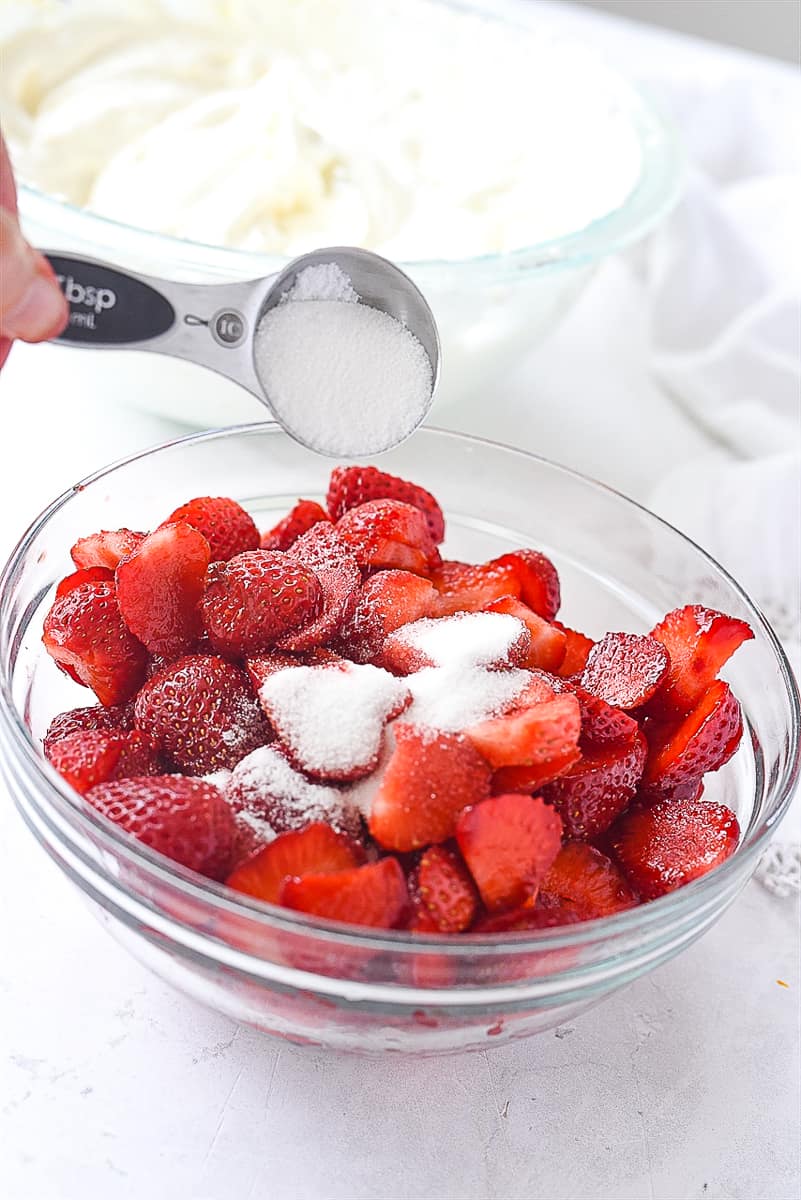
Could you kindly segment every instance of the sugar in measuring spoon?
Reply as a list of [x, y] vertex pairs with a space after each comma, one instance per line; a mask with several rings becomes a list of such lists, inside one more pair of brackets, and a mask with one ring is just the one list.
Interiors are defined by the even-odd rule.
[[374, 253], [357, 248], [337, 247], [313, 251], [294, 260], [280, 274], [255, 280], [214, 285], [189, 284], [132, 273], [103, 262], [45, 250], [70, 305], [69, 323], [57, 341], [86, 348], [147, 350], [191, 361], [220, 373], [243, 386], [265, 404], [288, 435], [313, 450], [336, 457], [356, 457], [389, 449], [411, 435], [429, 411], [439, 376], [440, 348], [435, 320], [423, 295], [398, 267]]

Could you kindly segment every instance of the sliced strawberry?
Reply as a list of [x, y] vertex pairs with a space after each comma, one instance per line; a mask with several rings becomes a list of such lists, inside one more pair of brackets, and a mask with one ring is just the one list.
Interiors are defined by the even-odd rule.
[[318, 615], [323, 599], [321, 584], [313, 571], [298, 560], [278, 551], [253, 550], [236, 556], [224, 564], [216, 563], [209, 569], [201, 604], [203, 622], [212, 645], [217, 652], [233, 656], [255, 655], [272, 645], [287, 634], [304, 626]]
[[552, 782], [567, 773], [570, 769], [582, 757], [578, 747], [574, 747], [563, 755], [537, 765], [519, 766], [507, 766], [499, 768], [493, 774], [491, 789], [493, 795], [511, 792], [530, 794], [538, 793], [546, 784]]
[[700, 799], [704, 792], [704, 783], [702, 778], [693, 778], [684, 783], [660, 786], [659, 782], [653, 785], [648, 785], [641, 782], [634, 803], [646, 807], [662, 801], [671, 801], [682, 802]]
[[114, 572], [108, 568], [96, 566], [87, 568], [81, 568], [73, 572], [61, 580], [56, 589], [56, 599], [63, 597], [76, 588], [85, 583], [106, 582], [114, 583]]
[[663, 801], [650, 808], [631, 809], [613, 828], [610, 840], [613, 850], [629, 881], [644, 899], [652, 899], [665, 894], [701, 876], [729, 857], [736, 849], [740, 834], [737, 818], [726, 806], [700, 800]]
[[640, 707], [654, 695], [668, 672], [669, 660], [664, 646], [653, 637], [621, 633], [609, 633], [590, 650], [581, 678], [582, 685], [587, 691], [619, 709], [628, 710]]
[[560, 676], [567, 678], [581, 673], [594, 643], [589, 637], [554, 620], [553, 624], [565, 634], [566, 638], [565, 655], [557, 671]]
[[315, 821], [324, 821], [337, 830], [358, 838], [362, 830], [360, 813], [347, 792], [335, 786], [312, 782], [293, 767], [282, 752], [273, 744], [258, 748], [240, 761], [234, 769], [225, 791], [226, 798], [235, 814], [240, 829], [254, 833], [257, 841], [266, 841], [276, 834], [302, 828]]
[[77, 540], [71, 550], [71, 555], [76, 567], [86, 569], [94, 567], [103, 567], [113, 572], [121, 560], [134, 552], [147, 535], [124, 528], [113, 531], [102, 531]]
[[549, 898], [547, 905], [523, 906], [483, 917], [476, 922], [472, 931], [476, 933], [499, 933], [533, 931], [577, 923], [587, 918], [582, 910], [566, 901], [553, 901]]
[[518, 618], [526, 625], [531, 636], [531, 643], [525, 666], [553, 672], [559, 668], [565, 657], [567, 638], [564, 632], [551, 623], [547, 622], [521, 601], [511, 596], [507, 596], [487, 606], [487, 611], [506, 613]]
[[558, 574], [552, 562], [541, 552], [529, 549], [522, 549], [501, 556], [494, 561], [500, 566], [511, 565], [516, 573], [520, 589], [514, 594], [519, 595], [526, 605], [546, 621], [553, 621], [560, 606], [560, 586]]
[[285, 517], [261, 536], [261, 549], [287, 550], [304, 534], [320, 521], [330, 525], [331, 519], [323, 507], [315, 501], [300, 499]]
[[442, 733], [398, 722], [393, 727], [396, 745], [373, 803], [369, 819], [370, 833], [383, 848], [399, 851], [413, 850], [429, 844], [444, 841], [453, 836], [456, 820], [466, 806], [479, 803], [489, 794], [490, 772], [488, 765], [466, 738], [458, 734]]
[[84, 685], [93, 689], [101, 703], [111, 705], [124, 703], [134, 695], [145, 677], [147, 654], [145, 649], [123, 623], [112, 582], [83, 583], [55, 601], [44, 621], [43, 642], [48, 652], [62, 668]]
[[571, 685], [570, 690], [577, 696], [580, 708], [582, 725], [580, 741], [581, 748], [586, 751], [630, 744], [637, 733], [638, 725], [634, 718], [576, 685]]
[[432, 615], [435, 609], [438, 594], [430, 581], [406, 571], [386, 570], [371, 576], [353, 596], [339, 634], [339, 641], [347, 656], [357, 662], [366, 662], [376, 659], [388, 635], [404, 625]]
[[630, 805], [642, 776], [646, 755], [645, 739], [637, 731], [629, 744], [589, 750], [568, 772], [543, 788], [543, 795], [560, 812], [567, 837], [580, 840], [591, 840], [608, 829], [619, 815]]
[[695, 784], [707, 772], [716, 770], [731, 758], [739, 745], [743, 729], [741, 709], [729, 686], [717, 679], [702, 696], [699, 702], [685, 718], [665, 724], [652, 720], [646, 721], [645, 730], [649, 748], [643, 783], [652, 790], [668, 790], [683, 784]]
[[689, 605], [669, 613], [651, 632], [651, 636], [663, 644], [669, 655], [670, 667], [662, 686], [652, 702], [650, 710], [656, 715], [665, 716], [689, 712], [699, 701], [728, 659], [743, 642], [754, 637], [750, 627], [743, 621], [698, 605]]
[[299, 666], [299, 660], [288, 654], [274, 652], [247, 658], [244, 664], [249, 676], [254, 690], [257, 694], [262, 685], [273, 675], [281, 671]]
[[278, 644], [278, 649], [301, 653], [313, 650], [336, 638], [353, 597], [361, 583], [361, 573], [355, 558], [348, 547], [330, 524], [319, 523], [298, 539], [287, 553], [315, 573], [321, 588], [321, 603], [318, 616], [298, 630], [284, 637]]
[[441, 932], [420, 894], [417, 868], [415, 866], [407, 876], [407, 886], [410, 907], [407, 914], [406, 926], [411, 932], [437, 934]]
[[314, 822], [301, 830], [282, 834], [236, 868], [226, 881], [229, 887], [270, 903], [278, 903], [281, 887], [286, 878], [347, 870], [358, 866], [363, 860], [363, 853], [359, 845], [343, 834], [335, 831], [326, 822]]
[[120, 562], [116, 572], [117, 596], [121, 613], [127, 627], [153, 654], [162, 655], [169, 660], [193, 648], [200, 631], [198, 608], [210, 559], [209, 545], [204, 536], [188, 524], [180, 522], [164, 526], [149, 534], [131, 554]]
[[85, 730], [72, 733], [50, 745], [47, 751], [47, 757], [54, 767], [75, 790], [83, 794], [98, 784], [126, 777], [155, 775], [159, 773], [158, 747], [154, 741], [139, 731], [125, 732], [108, 732]]
[[157, 742], [171, 765], [187, 774], [200, 775], [234, 767], [243, 757], [268, 740], [269, 732], [245, 671], [217, 655], [189, 655], [178, 660], [152, 677], [141, 689], [135, 703], [136, 725]]
[[409, 902], [405, 878], [401, 867], [395, 858], [389, 856], [377, 862], [347, 870], [321, 874], [308, 874], [300, 878], [286, 879], [280, 889], [280, 904], [326, 919], [379, 928], [394, 928], [401, 925], [407, 912]]
[[418, 575], [425, 575], [440, 562], [439, 553], [429, 531], [425, 518], [416, 506], [394, 500], [380, 499], [366, 502], [346, 512], [336, 523], [337, 533], [350, 548], [361, 568], [371, 570], [393, 568], [409, 571]]
[[[475, 613], [459, 612], [448, 617], [424, 618], [403, 626], [386, 638], [381, 653], [381, 663], [396, 674], [407, 675], [431, 666], [466, 668], [502, 669], [521, 665], [527, 657], [530, 645], [530, 636], [523, 622], [507, 615], [480, 611]], [[553, 688], [548, 688], [548, 694], [553, 695]]]
[[574, 695], [565, 694], [525, 707], [517, 708], [509, 714], [484, 721], [465, 730], [465, 734], [477, 750], [494, 769], [511, 766], [543, 765], [576, 752], [580, 730], [580, 714], [578, 701]]
[[75, 733], [86, 731], [109, 732], [126, 732], [134, 728], [133, 703], [119, 705], [83, 707], [61, 713], [51, 721], [43, 741], [43, 751], [48, 758], [50, 750], [58, 741]]
[[444, 517], [440, 506], [433, 495], [420, 486], [372, 467], [349, 466], [336, 468], [332, 471], [327, 498], [327, 506], [332, 520], [336, 521], [348, 511], [372, 500], [385, 499], [398, 500], [418, 508], [426, 518], [430, 534], [436, 545], [444, 540], [445, 528]]
[[559, 852], [542, 883], [542, 891], [562, 901], [567, 901], [586, 913], [587, 918], [601, 917], [631, 907], [637, 903], [637, 898], [620, 870], [613, 861], [596, 849], [583, 842], [568, 841]]
[[161, 527], [179, 522], [188, 524], [204, 536], [209, 544], [211, 561], [227, 561], [236, 555], [259, 547], [260, 540], [258, 530], [253, 520], [243, 507], [232, 499], [225, 497], [198, 497], [187, 502], [179, 507], [163, 522]]
[[97, 811], [151, 848], [184, 866], [216, 880], [224, 879], [228, 871], [236, 833], [233, 815], [218, 788], [201, 780], [178, 775], [164, 775], [147, 778], [123, 779], [101, 784], [87, 792], [87, 799]]
[[456, 839], [463, 857], [478, 887], [483, 902], [490, 911], [518, 906], [535, 896], [544, 877], [558, 853], [561, 843], [562, 823], [557, 813], [540, 798], [518, 794], [505, 794], [492, 797], [463, 811], [456, 825]]
[[438, 614], [444, 616], [465, 612], [477, 612], [485, 609], [494, 602], [510, 595], [517, 597], [520, 593], [520, 580], [515, 564], [509, 562], [501, 564], [499, 559], [483, 564], [471, 564], [454, 561], [444, 561], [431, 572], [431, 580], [439, 594]]
[[416, 882], [417, 892], [431, 917], [437, 930], [449, 933], [462, 932], [470, 927], [478, 909], [478, 897], [473, 880], [457, 852], [449, 847], [438, 845], [429, 848], [421, 856], [417, 871]]

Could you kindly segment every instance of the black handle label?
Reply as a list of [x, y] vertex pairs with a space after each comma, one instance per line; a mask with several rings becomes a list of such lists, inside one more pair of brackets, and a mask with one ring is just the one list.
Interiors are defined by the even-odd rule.
[[84, 344], [126, 344], [150, 339], [164, 333], [171, 328], [175, 319], [174, 309], [164, 296], [149, 285], [106, 266], [79, 259], [47, 254], [47, 258], [54, 270], [69, 305], [69, 323], [56, 340]]

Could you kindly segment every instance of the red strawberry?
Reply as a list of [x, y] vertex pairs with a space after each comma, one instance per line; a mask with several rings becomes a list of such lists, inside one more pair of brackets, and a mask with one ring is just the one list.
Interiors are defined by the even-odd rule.
[[236, 656], [254, 655], [272, 645], [285, 635], [304, 626], [316, 617], [322, 603], [322, 590], [315, 573], [296, 559], [278, 551], [253, 550], [236, 556], [226, 563], [213, 565], [209, 571], [201, 605], [203, 621], [212, 646], [220, 653]]
[[621, 633], [609, 633], [590, 650], [581, 680], [583, 687], [589, 692], [619, 709], [627, 710], [640, 707], [654, 695], [667, 673], [669, 666], [668, 655], [663, 645], [653, 637]]
[[188, 524], [204, 536], [209, 544], [211, 561], [227, 561], [236, 555], [259, 547], [260, 539], [256, 525], [245, 509], [234, 500], [224, 497], [198, 497], [187, 502], [179, 507], [163, 522], [161, 527], [179, 522]]
[[71, 550], [71, 555], [76, 567], [86, 569], [94, 567], [103, 567], [113, 572], [121, 560], [134, 552], [144, 539], [146, 534], [124, 528], [112, 531], [102, 531], [77, 540]]
[[301, 498], [286, 516], [271, 529], [261, 536], [261, 549], [286, 550], [295, 543], [297, 539], [319, 522], [330, 523], [329, 515], [317, 502]]
[[278, 672], [300, 665], [298, 659], [288, 654], [278, 653], [270, 653], [249, 657], [244, 664], [249, 676], [253, 689], [257, 693], [266, 680]]
[[51, 722], [43, 741], [43, 751], [48, 758], [50, 750], [58, 741], [75, 733], [86, 731], [109, 732], [126, 732], [133, 729], [133, 704], [129, 703], [122, 705], [84, 707], [67, 711], [56, 716]]
[[645, 731], [649, 746], [648, 759], [642, 782], [652, 790], [667, 790], [683, 784], [695, 784], [707, 772], [716, 770], [731, 758], [740, 743], [743, 727], [740, 705], [727, 684], [717, 679], [703, 695], [699, 702], [686, 717], [667, 724], [658, 723], [652, 719], [645, 724]]
[[637, 898], [618, 867], [606, 855], [584, 842], [568, 841], [559, 852], [542, 883], [542, 892], [561, 901], [568, 901], [584, 912], [588, 919], [608, 915], [637, 904]]
[[327, 498], [327, 505], [332, 520], [337, 521], [346, 512], [368, 501], [382, 499], [398, 500], [418, 508], [425, 516], [431, 536], [436, 545], [444, 540], [445, 524], [442, 510], [433, 495], [420, 486], [372, 467], [349, 466], [336, 468], [332, 471]]
[[344, 834], [336, 832], [326, 822], [314, 822], [301, 830], [282, 834], [236, 868], [226, 881], [229, 887], [270, 903], [278, 903], [281, 887], [285, 878], [347, 870], [358, 866], [363, 860], [362, 848]]
[[449, 933], [459, 933], [469, 928], [476, 914], [478, 906], [478, 897], [471, 877], [458, 854], [448, 847], [439, 845], [428, 848], [422, 855], [417, 869], [416, 882], [417, 893], [431, 917], [437, 930]]
[[564, 632], [542, 618], [521, 601], [510, 595], [488, 605], [486, 611], [506, 613], [520, 619], [527, 627], [531, 636], [531, 644], [524, 666], [553, 672], [557, 670], [565, 657], [567, 638]]
[[[400, 628], [386, 638], [380, 654], [381, 665], [397, 674], [407, 675], [431, 666], [474, 667], [490, 670], [519, 666], [527, 659], [531, 637], [522, 622], [506, 615], [481, 611], [473, 613], [459, 612], [447, 617], [424, 618]], [[553, 688], [548, 686], [544, 694], [537, 695], [536, 699], [553, 696]], [[537, 688], [542, 693], [541, 682]]]
[[197, 608], [210, 558], [209, 546], [204, 536], [187, 523], [179, 522], [164, 526], [149, 534], [131, 554], [120, 562], [116, 572], [117, 596], [121, 613], [126, 625], [152, 653], [172, 659], [192, 648], [200, 632]]
[[409, 902], [405, 878], [399, 863], [391, 856], [377, 862], [347, 870], [322, 874], [318, 873], [285, 880], [280, 889], [280, 904], [326, 919], [379, 928], [394, 928], [401, 925], [408, 909]]
[[561, 845], [562, 823], [557, 813], [539, 798], [518, 794], [505, 794], [492, 797], [463, 811], [456, 826], [456, 839], [463, 857], [478, 887], [483, 902], [490, 911], [518, 906], [535, 896]]
[[662, 801], [671, 801], [682, 802], [700, 799], [704, 791], [703, 778], [693, 778], [684, 783], [660, 786], [659, 782], [653, 785], [647, 785], [641, 782], [634, 803], [646, 807]]
[[406, 570], [419, 575], [425, 575], [441, 561], [424, 516], [415, 506], [395, 500], [381, 499], [367, 502], [347, 511], [336, 523], [337, 533], [350, 548], [361, 568], [373, 570], [391, 568]]
[[574, 747], [563, 755], [537, 765], [500, 767], [493, 773], [491, 789], [493, 795], [511, 792], [530, 794], [538, 793], [547, 784], [565, 775], [582, 756], [578, 747]]
[[520, 596], [525, 604], [546, 621], [553, 621], [560, 606], [560, 586], [558, 574], [552, 562], [541, 552], [529, 549], [522, 549], [502, 556], [494, 561], [500, 566], [510, 564], [516, 572], [520, 588], [514, 594]]
[[267, 840], [275, 834], [303, 828], [313, 821], [324, 820], [336, 830], [358, 837], [362, 831], [361, 817], [348, 792], [332, 785], [311, 782], [291, 765], [283, 753], [273, 745], [265, 745], [240, 760], [225, 788], [226, 799], [233, 809], [242, 832], [255, 833], [257, 840]]
[[43, 642], [48, 652], [60, 666], [80, 682], [93, 689], [101, 703], [109, 705], [124, 703], [136, 692], [145, 676], [147, 657], [145, 649], [126, 627], [122, 620], [112, 583], [102, 582], [82, 584], [55, 601], [44, 621]]
[[560, 812], [567, 837], [582, 840], [591, 840], [608, 829], [613, 822], [631, 803], [641, 778], [646, 756], [645, 740], [637, 731], [629, 744], [595, 749], [587, 752], [568, 772], [543, 788], [543, 795]]
[[406, 928], [415, 933], [423, 933], [438, 934], [440, 930], [428, 908], [420, 895], [417, 868], [412, 868], [407, 877], [407, 888], [409, 896], [410, 908], [408, 912]]
[[142, 732], [106, 732], [85, 730], [71, 733], [48, 746], [47, 756], [54, 767], [75, 790], [83, 794], [96, 785], [114, 779], [136, 776], [156, 775], [160, 771], [156, 744]]
[[729, 857], [737, 846], [740, 834], [737, 818], [726, 806], [698, 800], [663, 801], [650, 808], [631, 809], [614, 827], [610, 838], [613, 851], [629, 881], [645, 899], [652, 899], [665, 894], [701, 876]]
[[576, 752], [580, 729], [579, 705], [575, 696], [565, 694], [525, 707], [521, 707], [506, 715], [486, 720], [465, 730], [466, 736], [493, 768], [536, 765], [540, 766]]
[[57, 586], [55, 595], [57, 599], [66, 595], [77, 587], [85, 583], [106, 582], [114, 582], [114, 571], [104, 567], [91, 567], [89, 568], [81, 568], [73, 572], [61, 580]]
[[156, 674], [143, 686], [135, 702], [136, 726], [158, 742], [171, 765], [184, 773], [199, 775], [232, 768], [248, 753], [268, 740], [269, 733], [246, 674], [242, 669], [220, 657], [208, 655], [191, 655], [182, 658]]
[[437, 732], [397, 722], [393, 727], [397, 744], [373, 802], [369, 820], [370, 833], [381, 846], [389, 850], [406, 851], [446, 840], [453, 835], [456, 820], [463, 809], [484, 799], [489, 794], [490, 768], [467, 739], [458, 734]]
[[478, 565], [452, 561], [444, 561], [431, 572], [431, 581], [439, 593], [438, 615], [446, 616], [462, 612], [475, 612], [485, 609], [494, 602], [510, 595], [519, 597], [520, 587], [518, 573], [513, 563], [500, 564], [498, 559], [487, 563]]
[[570, 689], [578, 698], [581, 716], [581, 729], [580, 744], [582, 749], [588, 752], [600, 747], [624, 746], [630, 744], [638, 729], [637, 722], [625, 713], [576, 685], [570, 685]]
[[594, 643], [589, 637], [554, 620], [553, 624], [565, 634], [566, 638], [565, 656], [557, 671], [560, 676], [567, 678], [580, 673], [583, 669]]
[[568, 902], [556, 902], [549, 899], [547, 905], [527, 905], [483, 917], [475, 923], [472, 932], [479, 933], [499, 933], [533, 931], [577, 923], [586, 919], [584, 912]]
[[686, 713], [696, 705], [728, 659], [743, 642], [753, 637], [752, 631], [745, 622], [699, 605], [691, 605], [670, 612], [652, 631], [651, 636], [663, 644], [669, 654], [670, 668], [649, 709], [656, 715], [668, 716], [674, 713]]
[[361, 573], [353, 554], [330, 524], [319, 523], [300, 537], [288, 551], [288, 555], [313, 571], [320, 584], [322, 597], [319, 615], [307, 625], [283, 638], [278, 644], [278, 649], [301, 653], [314, 650], [335, 638], [340, 629], [353, 596], [361, 583]]
[[155, 777], [123, 779], [101, 784], [89, 791], [86, 798], [96, 810], [149, 847], [186, 867], [216, 880], [223, 880], [227, 873], [236, 833], [233, 815], [218, 788], [201, 780], [178, 775], [164, 775]]
[[384, 570], [369, 578], [353, 596], [340, 631], [339, 640], [348, 657], [357, 662], [368, 662], [377, 658], [387, 636], [401, 626], [432, 615], [437, 601], [437, 592], [429, 581], [406, 571]]

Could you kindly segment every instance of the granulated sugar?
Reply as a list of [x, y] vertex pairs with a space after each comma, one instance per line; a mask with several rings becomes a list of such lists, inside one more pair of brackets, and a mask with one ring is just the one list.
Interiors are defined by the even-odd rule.
[[226, 798], [236, 814], [248, 814], [254, 824], [264, 822], [276, 833], [299, 828], [312, 821], [327, 821], [335, 827], [351, 832], [359, 821], [351, 815], [352, 807], [345, 794], [336, 788], [311, 782], [293, 768], [282, 753], [272, 746], [264, 746], [250, 753], [236, 766], [226, 789]]
[[432, 368], [423, 346], [408, 328], [384, 312], [360, 302], [346, 277], [333, 263], [300, 271], [293, 288], [283, 300], [264, 315], [254, 335], [254, 367], [274, 415], [290, 434], [315, 451], [336, 456], [353, 457], [379, 452], [399, 443], [413, 431], [426, 413], [433, 392]]
[[521, 669], [491, 671], [472, 665], [424, 668], [407, 678], [413, 698], [412, 704], [402, 717], [405, 722], [447, 732], [459, 732], [490, 717], [498, 715], [507, 709], [531, 681], [531, 673]]
[[446, 618], [423, 618], [403, 626], [395, 632], [392, 638], [418, 650], [429, 662], [438, 666], [468, 666], [486, 667], [510, 664], [513, 648], [526, 634], [525, 626], [519, 619], [508, 614], [478, 612], [457, 614]]

